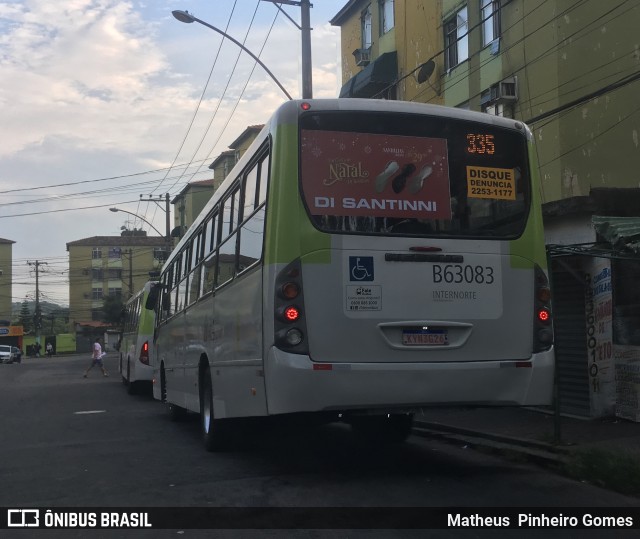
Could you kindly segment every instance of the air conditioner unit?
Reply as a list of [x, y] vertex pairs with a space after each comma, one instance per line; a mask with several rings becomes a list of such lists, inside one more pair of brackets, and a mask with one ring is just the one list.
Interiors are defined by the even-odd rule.
[[499, 82], [491, 87], [491, 101], [494, 102], [517, 101], [517, 77], [512, 77]]
[[359, 48], [352, 52], [356, 61], [356, 65], [361, 66], [366, 66], [370, 63], [371, 59], [370, 49], [365, 49]]

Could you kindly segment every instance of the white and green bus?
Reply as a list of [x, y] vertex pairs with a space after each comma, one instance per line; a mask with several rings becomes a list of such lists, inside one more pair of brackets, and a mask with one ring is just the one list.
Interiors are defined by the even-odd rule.
[[153, 378], [153, 368], [151, 362], [152, 349], [155, 320], [155, 310], [147, 306], [149, 294], [157, 283], [150, 281], [127, 301], [124, 307], [123, 328], [119, 349], [119, 371], [121, 375], [123, 384], [127, 387], [129, 393], [133, 394], [144, 383], [151, 383]]
[[171, 254], [162, 271], [156, 323], [155, 397], [171, 404], [171, 410], [200, 412], [205, 447], [210, 450], [223, 448], [239, 418], [305, 413], [347, 422], [358, 432], [399, 441], [409, 435], [413, 413], [430, 405], [545, 405], [551, 403], [554, 366], [552, 322], [536, 162], [531, 133], [523, 123], [510, 119], [439, 106], [383, 100], [335, 99], [286, 102], [277, 110]]

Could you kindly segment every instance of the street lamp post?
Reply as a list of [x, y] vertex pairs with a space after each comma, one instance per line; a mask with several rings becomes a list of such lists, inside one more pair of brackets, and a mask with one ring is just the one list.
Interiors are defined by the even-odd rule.
[[223, 31], [208, 23], [194, 16], [187, 11], [175, 10], [171, 12], [175, 18], [181, 22], [188, 23], [197, 22], [209, 28], [222, 35], [231, 41], [252, 57], [265, 71], [279, 87], [289, 100], [292, 100], [291, 96], [280, 82], [260, 59], [241, 43]]
[[[261, 0], [271, 2], [301, 31], [302, 75], [302, 99], [310, 99], [313, 97], [312, 92], [312, 71], [310, 23], [310, 0]], [[301, 23], [300, 25], [287, 14], [279, 4], [285, 4], [301, 7]]]
[[[153, 224], [144, 218], [139, 215], [129, 211], [114, 207], [108, 208], [112, 212], [121, 212], [126, 213], [135, 217], [143, 221], [149, 225], [152, 229], [162, 237], [163, 235]], [[168, 228], [167, 229], [166, 235], [164, 235], [166, 241], [168, 242], [170, 238], [170, 232]]]

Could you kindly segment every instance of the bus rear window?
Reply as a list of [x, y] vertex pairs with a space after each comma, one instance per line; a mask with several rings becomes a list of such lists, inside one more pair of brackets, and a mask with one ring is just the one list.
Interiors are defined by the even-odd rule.
[[528, 211], [529, 189], [527, 147], [525, 133], [478, 122], [471, 122], [436, 116], [420, 116], [404, 114], [344, 113], [318, 113], [302, 115], [300, 123], [300, 172], [302, 197], [312, 222], [321, 230], [333, 233], [508, 238], [516, 237], [523, 231]]

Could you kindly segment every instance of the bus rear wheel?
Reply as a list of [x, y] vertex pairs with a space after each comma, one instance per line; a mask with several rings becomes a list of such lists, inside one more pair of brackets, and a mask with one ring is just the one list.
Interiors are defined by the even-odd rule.
[[399, 443], [405, 441], [411, 433], [413, 422], [413, 414], [386, 414], [384, 415], [376, 415], [355, 417], [350, 420], [351, 426], [355, 434], [369, 441], [395, 443]]
[[222, 420], [214, 418], [213, 403], [213, 394], [210, 369], [206, 368], [203, 374], [201, 399], [200, 400], [200, 414], [201, 428], [205, 450], [212, 452], [223, 451], [229, 449], [230, 445], [231, 423], [230, 419]]

